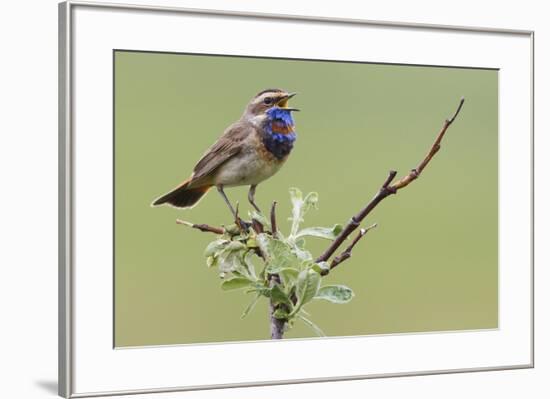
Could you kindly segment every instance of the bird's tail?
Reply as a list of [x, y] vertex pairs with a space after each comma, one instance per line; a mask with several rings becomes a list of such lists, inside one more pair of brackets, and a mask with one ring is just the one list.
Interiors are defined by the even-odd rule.
[[188, 179], [175, 189], [155, 200], [152, 204], [152, 206], [158, 206], [164, 204], [168, 204], [177, 208], [189, 208], [195, 206], [211, 187], [212, 186], [205, 186], [189, 188], [190, 179]]

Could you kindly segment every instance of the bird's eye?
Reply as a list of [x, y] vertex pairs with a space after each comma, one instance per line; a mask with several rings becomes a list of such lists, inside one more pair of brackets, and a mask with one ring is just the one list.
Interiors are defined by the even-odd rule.
[[272, 104], [273, 100], [271, 97], [266, 97], [265, 99], [264, 97], [263, 103], [267, 105], [268, 105]]

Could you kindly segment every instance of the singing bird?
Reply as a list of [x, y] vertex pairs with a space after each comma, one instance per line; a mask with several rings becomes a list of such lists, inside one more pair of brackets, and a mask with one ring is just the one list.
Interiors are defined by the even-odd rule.
[[240, 119], [228, 127], [222, 135], [204, 154], [195, 166], [190, 177], [173, 190], [155, 200], [153, 206], [165, 204], [178, 208], [190, 208], [196, 205], [211, 187], [216, 187], [233, 215], [237, 219], [236, 211], [224, 192], [224, 187], [249, 185], [248, 199], [251, 205], [260, 213], [259, 207], [255, 203], [255, 191], [258, 184], [274, 175], [286, 161], [293, 147], [296, 137], [292, 112], [299, 109], [288, 107], [288, 100], [297, 93], [290, 93], [280, 89], [266, 89], [254, 96], [246, 107]]

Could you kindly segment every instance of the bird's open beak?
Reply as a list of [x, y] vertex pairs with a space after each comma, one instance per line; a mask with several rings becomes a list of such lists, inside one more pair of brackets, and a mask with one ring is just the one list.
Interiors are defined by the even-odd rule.
[[295, 108], [288, 107], [288, 100], [295, 96], [298, 93], [294, 92], [292, 93], [290, 93], [283, 97], [278, 101], [277, 106], [283, 109], [285, 109], [291, 111], [299, 111], [299, 109]]

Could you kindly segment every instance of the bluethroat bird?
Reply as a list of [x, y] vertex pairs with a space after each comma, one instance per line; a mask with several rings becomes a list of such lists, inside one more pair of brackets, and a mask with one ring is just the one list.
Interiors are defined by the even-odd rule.
[[211, 187], [215, 186], [236, 219], [238, 219], [236, 212], [224, 191], [224, 187], [250, 185], [248, 199], [251, 205], [259, 212], [261, 212], [254, 199], [257, 185], [275, 174], [286, 161], [293, 147], [296, 137], [292, 112], [299, 109], [288, 107], [288, 100], [297, 93], [289, 93], [281, 89], [268, 89], [262, 91], [252, 98], [246, 107], [240, 119], [228, 127], [223, 134], [204, 154], [195, 166], [190, 177], [177, 187], [154, 201], [153, 206], [167, 204], [177, 208], [189, 208], [195, 206]]

